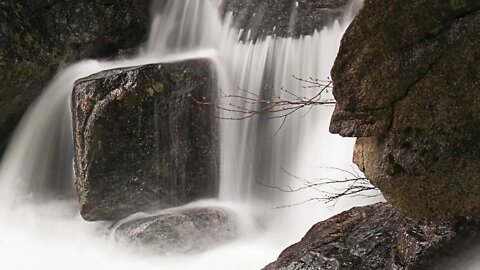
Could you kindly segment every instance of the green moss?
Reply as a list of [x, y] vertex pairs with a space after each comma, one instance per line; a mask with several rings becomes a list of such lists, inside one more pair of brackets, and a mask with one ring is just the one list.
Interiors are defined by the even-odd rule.
[[33, 47], [35, 42], [35, 41], [34, 37], [30, 34], [27, 34], [25, 37], [25, 41], [28, 46]]
[[[67, 46], [66, 45], [67, 49], [69, 45], [74, 44], [79, 44], [88, 43], [91, 39], [90, 34], [87, 32], [80, 32], [76, 35], [72, 35], [68, 36], [68, 38], [66, 42]], [[77, 26], [72, 26], [75, 27]]]
[[120, 105], [125, 108], [129, 111], [132, 111], [136, 109], [148, 96], [148, 92], [146, 91], [137, 91], [139, 92], [129, 93], [125, 94], [122, 100], [121, 101]]
[[468, 6], [465, 0], [450, 0], [450, 4], [452, 8], [452, 9], [457, 10], [465, 8]]
[[17, 44], [17, 46], [21, 47], [22, 43], [22, 39], [19, 33], [15, 33], [13, 37], [15, 44]]
[[442, 27], [444, 26], [440, 26], [435, 28], [434, 27], [431, 31], [430, 29], [430, 34], [434, 36], [435, 36], [441, 33], [441, 30], [442, 32], [444, 28]]
[[143, 173], [144, 171], [146, 175], [157, 175], [161, 178], [165, 179], [169, 178], [170, 174], [169, 168], [167, 163], [163, 160], [158, 160], [158, 158], [154, 155], [153, 155], [145, 161], [143, 165]]
[[155, 172], [157, 176], [158, 174], [161, 178], [165, 179], [169, 178], [170, 174], [168, 167], [168, 165], [163, 161], [159, 161], [156, 167], [156, 171]]
[[174, 83], [178, 83], [183, 80], [184, 80], [184, 75], [182, 73], [178, 73], [176, 72], [174, 73], [170, 73], [170, 80], [174, 82]]
[[34, 62], [19, 62], [14, 64], [10, 73], [15, 79], [15, 80], [20, 82], [24, 82], [30, 79], [38, 74], [43, 70], [42, 66], [41, 66]]
[[97, 20], [96, 20], [92, 22], [93, 24], [92, 28], [92, 32], [95, 33], [100, 32], [102, 30], [101, 25], [102, 22], [100, 22]]
[[84, 7], [82, 3], [77, 3], [75, 7], [75, 12], [78, 13], [83, 9], [84, 9]]
[[155, 94], [160, 94], [164, 92], [165, 87], [163, 83], [159, 82], [157, 82], [151, 86], [146, 88], [146, 92], [147, 92], [149, 96], [153, 96]]
[[156, 91], [154, 92], [159, 94], [164, 92], [164, 88], [165, 88], [164, 84], [160, 82], [156, 83], [151, 87]]
[[155, 89], [152, 87], [148, 87], [146, 90], [149, 96], [153, 96], [155, 92]]
[[113, 15], [114, 14], [113, 7], [109, 6], [111, 7], [109, 7], [105, 9], [105, 14], [107, 18], [111, 18]]

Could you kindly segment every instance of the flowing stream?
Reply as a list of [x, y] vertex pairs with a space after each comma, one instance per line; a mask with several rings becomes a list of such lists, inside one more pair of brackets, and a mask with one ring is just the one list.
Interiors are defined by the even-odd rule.
[[[31, 107], [19, 125], [0, 165], [0, 252], [3, 264], [10, 269], [222, 269], [259, 269], [275, 259], [284, 248], [300, 239], [313, 224], [355, 205], [369, 204], [372, 200], [344, 199], [333, 205], [312, 202], [284, 208], [321, 196], [320, 190], [308, 189], [291, 193], [282, 192], [272, 187], [300, 187], [305, 184], [305, 179], [346, 177], [345, 173], [329, 167], [350, 169], [354, 140], [328, 134], [328, 126], [333, 108], [317, 106], [300, 110], [283, 121], [257, 117], [244, 120], [221, 120], [221, 175], [219, 200], [199, 202], [195, 205], [222, 205], [233, 209], [241, 218], [241, 231], [237, 240], [197, 255], [157, 255], [124, 246], [112, 239], [108, 223], [90, 223], [83, 221], [79, 214], [73, 188], [71, 119], [69, 103], [71, 91], [75, 80], [106, 69], [151, 63], [180, 61], [195, 58], [209, 58], [215, 64], [220, 89], [227, 94], [243, 96], [249, 95], [246, 91], [261, 96], [265, 94], [266, 85], [276, 90], [285, 89], [297, 95], [315, 95], [304, 83], [291, 76], [327, 80], [338, 49], [341, 37], [360, 4], [357, 0], [346, 9], [344, 17], [319, 32], [298, 39], [270, 37], [255, 43], [238, 41], [241, 33], [233, 28], [231, 13], [221, 20], [218, 10], [219, 0], [170, 0], [164, 5], [156, 4], [152, 6], [152, 22], [149, 40], [135, 58], [104, 62], [89, 60], [80, 62], [60, 71], [38, 100]], [[338, 186], [325, 186], [322, 192], [334, 192]], [[279, 98], [290, 98], [288, 92], [278, 91]]]

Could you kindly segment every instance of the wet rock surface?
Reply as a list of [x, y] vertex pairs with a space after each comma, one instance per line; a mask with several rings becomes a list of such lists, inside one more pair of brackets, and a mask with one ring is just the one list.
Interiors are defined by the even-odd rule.
[[[58, 69], [81, 59], [92, 58], [108, 58], [133, 54], [136, 48], [147, 39], [151, 0], [129, 1], [96, 0], [90, 1], [47, 0], [41, 1], [23, 0], [25, 1], [0, 1], [0, 93], [1, 97], [0, 102], [0, 152], [4, 148], [11, 133], [28, 107], [52, 79]], [[256, 0], [243, 1], [235, 0], [227, 0], [221, 8], [223, 13], [233, 10], [235, 23], [238, 28], [252, 29], [252, 39], [274, 34], [272, 27], [276, 26], [275, 34], [279, 36], [296, 36], [310, 34], [328, 24], [341, 16], [346, 0], [326, 0], [322, 1], [300, 0], [293, 28], [289, 27], [291, 19], [290, 14], [295, 5], [294, 0], [278, 0], [274, 1]], [[162, 4], [166, 0], [156, 0], [155, 3]]]
[[192, 253], [199, 252], [234, 239], [237, 231], [235, 218], [231, 212], [226, 209], [220, 208], [193, 208], [189, 209], [176, 210], [158, 215], [125, 222], [116, 228], [115, 233], [116, 239], [121, 241], [140, 246], [156, 253]]
[[135, 212], [148, 210], [152, 208], [159, 209], [181, 205], [202, 198], [217, 197], [218, 187], [218, 124], [211, 107], [199, 105], [190, 97], [211, 99], [215, 82], [209, 61], [200, 59], [168, 64], [156, 64], [105, 71], [77, 81], [72, 95], [72, 107], [74, 131], [74, 164], [77, 190], [80, 198], [81, 214], [87, 220], [117, 220]]
[[362, 137], [358, 139], [354, 160], [364, 172], [370, 181], [382, 191], [386, 199], [403, 213], [413, 217], [475, 216], [480, 214], [480, 186], [479, 182], [480, 170], [480, 145], [476, 135], [480, 133], [480, 94], [478, 90], [480, 79], [480, 45], [480, 2], [471, 0], [438, 2], [432, 1], [397, 0], [393, 1], [368, 0], [344, 35], [336, 62], [332, 70], [333, 90], [337, 103], [329, 131], [345, 136]]
[[377, 270], [389, 269], [406, 270], [444, 270], [453, 269], [447, 262], [461, 254], [480, 240], [480, 219], [476, 218], [444, 219], [433, 221], [406, 218], [395, 210], [391, 205], [384, 203], [369, 206], [354, 208], [313, 226], [301, 241], [291, 246], [282, 252], [276, 261], [267, 266], [263, 270], [302, 270], [306, 269]]
[[53, 77], [58, 68], [83, 58], [109, 57], [126, 54], [137, 47], [146, 37], [149, 20], [148, 16], [149, 0], [136, 1], [84, 0], [77, 1], [55, 0], [36, 1], [32, 0], [14, 1], [0, 1], [0, 97], [0, 148], [4, 144], [6, 139], [13, 130], [24, 112]]
[[[241, 37], [242, 40], [254, 40], [261, 39], [269, 35], [275, 35], [281, 37], [298, 37], [302, 35], [309, 35], [313, 34], [315, 30], [320, 30], [324, 27], [329, 25], [342, 17], [349, 1], [347, 0], [277, 0], [226, 0], [222, 2], [221, 10], [223, 15], [232, 12], [234, 25], [237, 29], [245, 29]], [[248, 37], [248, 30], [252, 31]]]

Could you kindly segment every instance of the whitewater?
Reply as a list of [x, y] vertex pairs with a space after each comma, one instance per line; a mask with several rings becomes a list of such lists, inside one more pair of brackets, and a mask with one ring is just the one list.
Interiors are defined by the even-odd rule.
[[[173, 62], [207, 57], [216, 67], [218, 87], [229, 94], [244, 95], [243, 88], [259, 95], [267, 82], [273, 89], [286, 89], [305, 96], [304, 83], [291, 76], [327, 80], [343, 34], [362, 2], [354, 1], [346, 9], [343, 17], [314, 34], [296, 39], [270, 36], [258, 41], [238, 41], [243, 31], [232, 28], [232, 13], [221, 18], [218, 9], [220, 1], [197, 0], [170, 1], [164, 6], [152, 5], [153, 14], [149, 39], [135, 57], [110, 61], [85, 60], [61, 70], [26, 114], [17, 129], [0, 165], [0, 252], [4, 269], [43, 269], [47, 270], [86, 269], [260, 269], [275, 259], [283, 249], [299, 240], [314, 223], [321, 221], [353, 206], [369, 204], [378, 199], [345, 198], [333, 204], [313, 202], [287, 207], [320, 196], [319, 190], [306, 190], [287, 194], [258, 183], [281, 187], [297, 187], [303, 184], [284, 171], [309, 179], [322, 177], [340, 179], [347, 177], [345, 173], [330, 167], [355, 170], [351, 162], [354, 140], [330, 134], [328, 127], [333, 108], [317, 106], [294, 114], [282, 126], [282, 120], [253, 118], [242, 121], [232, 120], [220, 120], [221, 144], [220, 199], [193, 203], [189, 206], [222, 206], [233, 210], [239, 218], [239, 234], [236, 240], [195, 255], [159, 255], [115, 241], [112, 232], [113, 224], [106, 222], [87, 223], [80, 216], [74, 190], [70, 97], [74, 82], [78, 79], [106, 69], [157, 63]], [[339, 186], [326, 186], [324, 192], [334, 192]]]

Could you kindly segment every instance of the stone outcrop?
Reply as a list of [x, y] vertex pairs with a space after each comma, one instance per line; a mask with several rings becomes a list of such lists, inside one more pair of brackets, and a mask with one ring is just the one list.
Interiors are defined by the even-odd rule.
[[[312, 0], [231, 0], [226, 0], [222, 2], [221, 10], [224, 17], [227, 12], [233, 12], [233, 23], [236, 28], [245, 30], [240, 38], [243, 40], [254, 40], [261, 39], [269, 35], [275, 35], [281, 37], [298, 37], [302, 35], [309, 35], [313, 34], [315, 30], [319, 30], [328, 25], [341, 18], [349, 1], [347, 0], [324, 0], [320, 1]], [[248, 37], [248, 31], [250, 31], [250, 37]]]
[[77, 1], [55, 0], [45, 0], [41, 1], [31, 0], [16, 1], [2, 0], [0, 4], [0, 97], [0, 147], [5, 144], [6, 139], [13, 130], [27, 108], [51, 80], [60, 67], [79, 59], [90, 58], [109, 57], [126, 54], [137, 47], [146, 37], [149, 20], [149, 0], [132, 1], [128, 0], [111, 1], [107, 0], [81, 0]]
[[115, 231], [115, 236], [117, 240], [138, 246], [159, 253], [193, 253], [203, 251], [216, 245], [224, 243], [235, 238], [237, 232], [235, 217], [228, 210], [221, 208], [192, 208], [188, 209], [183, 209], [126, 222], [117, 227]]
[[74, 133], [74, 164], [77, 190], [80, 197], [81, 214], [87, 220], [117, 220], [137, 211], [144, 211], [151, 208], [160, 209], [184, 204], [198, 199], [216, 197], [218, 188], [218, 139], [217, 120], [213, 115], [213, 107], [199, 105], [193, 98], [200, 100], [204, 97], [211, 100], [214, 92], [215, 80], [209, 61], [201, 59], [167, 64], [154, 64], [145, 66], [105, 71], [77, 81], [72, 95], [72, 106]]
[[332, 70], [333, 90], [337, 103], [330, 127], [331, 132], [347, 136], [358, 137], [354, 160], [372, 183], [382, 191], [386, 199], [400, 211], [412, 217], [468, 216], [480, 214], [480, 142], [477, 137], [480, 132], [480, 45], [480, 2], [473, 0], [452, 1], [402, 0], [385, 1], [377, 0], [366, 0], [363, 7], [344, 35], [336, 62]]
[[466, 218], [447, 220], [428, 221], [421, 219], [410, 219], [403, 216], [388, 204], [382, 203], [364, 207], [354, 208], [313, 226], [301, 241], [291, 246], [282, 252], [276, 261], [267, 266], [264, 270], [336, 269], [340, 270], [383, 270], [387, 269], [408, 270], [448, 270], [457, 268], [448, 263], [451, 259], [461, 255], [466, 250], [477, 244], [480, 237], [480, 219]]

